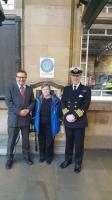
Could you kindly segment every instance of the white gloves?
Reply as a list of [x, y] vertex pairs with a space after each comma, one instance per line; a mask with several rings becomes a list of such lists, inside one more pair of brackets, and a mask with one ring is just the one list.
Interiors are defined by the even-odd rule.
[[75, 116], [73, 114], [69, 114], [66, 116], [66, 120], [71, 123], [75, 122], [76, 120]]

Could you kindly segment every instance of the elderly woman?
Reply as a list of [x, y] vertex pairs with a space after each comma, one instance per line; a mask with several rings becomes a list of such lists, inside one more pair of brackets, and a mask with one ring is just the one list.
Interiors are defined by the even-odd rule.
[[41, 90], [42, 94], [36, 98], [36, 103], [34, 121], [34, 126], [35, 130], [38, 135], [39, 149], [40, 162], [44, 162], [46, 159], [47, 164], [51, 164], [51, 163], [53, 159], [53, 151], [54, 141], [55, 135], [59, 132], [60, 126], [60, 119], [62, 118], [62, 114], [61, 105], [59, 98], [53, 93], [51, 91], [50, 85], [47, 83], [43, 83], [42, 87], [41, 85]]

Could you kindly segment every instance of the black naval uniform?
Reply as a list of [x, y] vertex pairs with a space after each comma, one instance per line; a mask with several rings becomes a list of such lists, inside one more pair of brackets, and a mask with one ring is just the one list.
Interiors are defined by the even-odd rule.
[[[65, 158], [65, 161], [71, 163], [72, 161], [73, 152], [74, 144], [75, 142], [75, 163], [80, 163], [81, 166], [84, 150], [84, 145], [85, 127], [89, 126], [88, 125], [88, 123], [86, 113], [89, 107], [91, 99], [91, 92], [90, 88], [80, 83], [80, 84], [77, 89], [78, 90], [73, 90], [73, 85], [67, 86], [64, 89], [62, 97], [62, 105], [64, 116], [64, 121], [66, 136]], [[77, 120], [76, 121], [71, 123], [66, 120], [66, 116], [69, 114], [73, 114]]]

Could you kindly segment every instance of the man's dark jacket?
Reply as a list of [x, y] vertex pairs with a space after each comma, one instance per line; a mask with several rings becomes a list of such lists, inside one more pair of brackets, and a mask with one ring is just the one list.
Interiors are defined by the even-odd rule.
[[[65, 87], [63, 93], [61, 103], [62, 101], [62, 107], [64, 115], [64, 122], [65, 126], [73, 128], [84, 128], [88, 125], [88, 121], [87, 118], [86, 113], [89, 107], [91, 100], [91, 89], [88, 87], [80, 83], [78, 89], [73, 91], [72, 85], [68, 86]], [[66, 119], [67, 114], [73, 114], [77, 120], [75, 122], [71, 123], [69, 123]]]
[[29, 111], [32, 111], [34, 107], [35, 102], [34, 99], [33, 91], [31, 87], [27, 85], [26, 84], [25, 93], [25, 98], [22, 97], [20, 91], [19, 87], [18, 86], [16, 82], [15, 84], [13, 84], [6, 89], [5, 98], [8, 109], [8, 126], [11, 127], [20, 127], [29, 126], [31, 121], [31, 117], [30, 112], [27, 116], [23, 117], [19, 116], [19, 112], [23, 109], [29, 109]]

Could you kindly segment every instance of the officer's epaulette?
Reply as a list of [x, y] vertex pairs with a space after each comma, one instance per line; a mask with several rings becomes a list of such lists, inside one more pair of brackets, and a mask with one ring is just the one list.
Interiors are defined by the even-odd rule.
[[68, 112], [70, 111], [66, 108], [65, 108], [63, 109], [62, 110], [64, 115]]
[[74, 111], [76, 112], [75, 113], [79, 116], [77, 117], [82, 117], [84, 113], [84, 110], [78, 109]]

